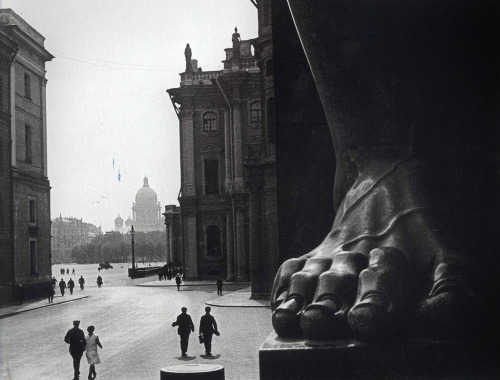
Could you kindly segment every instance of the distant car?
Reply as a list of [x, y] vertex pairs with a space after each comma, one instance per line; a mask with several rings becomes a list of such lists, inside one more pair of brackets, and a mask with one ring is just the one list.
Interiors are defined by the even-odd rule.
[[99, 269], [113, 269], [113, 266], [108, 262], [103, 262], [105, 263], [100, 263], [99, 265]]

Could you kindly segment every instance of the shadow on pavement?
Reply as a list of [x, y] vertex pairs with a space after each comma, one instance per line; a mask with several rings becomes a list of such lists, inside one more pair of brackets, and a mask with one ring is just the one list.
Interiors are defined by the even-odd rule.
[[196, 357], [194, 356], [188, 356], [184, 357], [180, 356], [182, 357], [177, 357], [175, 358], [181, 361], [190, 361], [196, 359]]
[[200, 355], [200, 357], [204, 359], [213, 360], [218, 359], [221, 355], [222, 354], [219, 354], [215, 355]]

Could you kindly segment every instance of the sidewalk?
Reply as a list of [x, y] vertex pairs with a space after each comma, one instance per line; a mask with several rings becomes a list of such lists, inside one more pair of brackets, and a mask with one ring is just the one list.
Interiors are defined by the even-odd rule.
[[[204, 303], [210, 306], [221, 307], [256, 307], [261, 308], [269, 307], [269, 299], [258, 299], [260, 300], [251, 299], [251, 282], [225, 282], [223, 286], [223, 296], [218, 296]], [[190, 290], [190, 287], [204, 287], [211, 286], [215, 290], [217, 285], [212, 281], [183, 281], [179, 291]], [[170, 280], [168, 281], [152, 281], [140, 284], [136, 286], [153, 287], [176, 287], [175, 280]]]
[[243, 289], [228, 293], [223, 292], [223, 296], [218, 296], [204, 303], [210, 306], [223, 307], [260, 307], [262, 308], [269, 307], [269, 299], [251, 299], [251, 286]]
[[[135, 286], [154, 287], [175, 287], [177, 286], [174, 279], [170, 280], [161, 280], [163, 281], [156, 280], [150, 281], [135, 285]], [[215, 281], [210, 281], [202, 280], [196, 281], [184, 280], [181, 285], [181, 291], [183, 287], [196, 286], [212, 286], [216, 289], [216, 285]], [[223, 289], [237, 290], [243, 287], [249, 287], [251, 284], [251, 282], [224, 282]]]
[[60, 304], [75, 301], [90, 297], [87, 295], [79, 295], [75, 292], [76, 294], [70, 295], [68, 291], [64, 297], [60, 295], [55, 295], [52, 303], [48, 303], [48, 299], [46, 298], [39, 300], [27, 300], [22, 304], [11, 304], [4, 306], [0, 306], [0, 319], [6, 318], [22, 313], [40, 308], [54, 306]]

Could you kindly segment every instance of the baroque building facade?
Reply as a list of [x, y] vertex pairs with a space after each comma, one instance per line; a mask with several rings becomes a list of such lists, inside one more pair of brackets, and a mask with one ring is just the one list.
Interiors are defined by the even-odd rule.
[[98, 227], [90, 223], [85, 223], [82, 219], [74, 218], [75, 217], [64, 218], [60, 217], [53, 220], [51, 226], [52, 242], [51, 246], [52, 256], [52, 262], [60, 261], [62, 263], [68, 263], [73, 262], [71, 254], [72, 249], [76, 246], [89, 243], [96, 236], [101, 234], [101, 227]]
[[11, 93], [11, 66], [17, 51], [17, 45], [4, 34], [0, 30], [0, 300], [10, 301], [12, 297], [13, 286], [15, 282], [14, 270], [13, 209], [13, 192], [11, 158], [11, 119], [10, 115]]
[[[223, 277], [230, 281], [252, 281], [252, 297], [264, 297], [269, 294], [278, 265], [276, 182], [275, 168], [272, 45], [270, 22], [270, 1], [256, 1], [259, 18], [259, 37], [249, 40], [242, 40], [236, 28], [232, 36], [232, 47], [225, 49], [224, 70], [203, 72], [192, 57], [191, 46], [187, 45], [185, 51], [186, 67], [181, 76], [180, 87], [167, 90], [178, 116], [181, 145], [181, 192], [179, 198], [181, 213], [182, 254], [185, 278], [198, 278]], [[252, 44], [255, 51], [252, 55]]]
[[[7, 260], [7, 267], [3, 270], [11, 273], [12, 286], [22, 287], [25, 298], [35, 296], [41, 291], [43, 282], [51, 280], [51, 249], [50, 188], [47, 172], [47, 143], [45, 63], [55, 58], [44, 48], [44, 37], [10, 9], [0, 9], [0, 31], [17, 44], [18, 50], [10, 69], [10, 109], [6, 112], [10, 113], [10, 145], [11, 205], [2, 209], [9, 209], [12, 226], [12, 236], [11, 261]], [[8, 80], [3, 76], [1, 80]]]

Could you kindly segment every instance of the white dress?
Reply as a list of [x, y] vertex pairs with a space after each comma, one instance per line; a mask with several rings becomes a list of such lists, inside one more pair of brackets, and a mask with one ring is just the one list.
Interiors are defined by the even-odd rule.
[[97, 342], [98, 338], [95, 334], [91, 336], [87, 336], [86, 339], [86, 356], [89, 364], [97, 364], [101, 363], [97, 350]]

